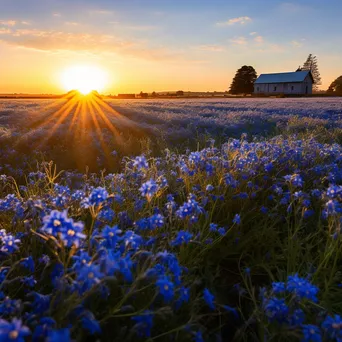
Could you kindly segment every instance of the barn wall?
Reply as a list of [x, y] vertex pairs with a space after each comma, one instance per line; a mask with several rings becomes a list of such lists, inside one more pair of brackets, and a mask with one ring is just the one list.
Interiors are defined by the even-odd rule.
[[299, 83], [285, 83], [259, 84], [255, 84], [254, 87], [254, 93], [257, 94], [291, 94], [298, 95], [305, 94], [306, 86], [307, 84], [308, 86], [308, 94], [312, 94], [312, 84], [310, 85], [311, 78], [309, 76], [306, 84], [305, 82]]
[[312, 90], [313, 86], [312, 78], [308, 75], [305, 79], [303, 83], [302, 84], [302, 93], [305, 94], [312, 94]]

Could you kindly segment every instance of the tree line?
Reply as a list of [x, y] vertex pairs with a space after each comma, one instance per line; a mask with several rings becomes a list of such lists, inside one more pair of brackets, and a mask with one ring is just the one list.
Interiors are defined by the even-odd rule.
[[[251, 66], [244, 65], [239, 69], [237, 71], [230, 86], [229, 93], [234, 95], [241, 94], [252, 94], [254, 90], [254, 84], [258, 76], [256, 70]], [[317, 91], [322, 83], [318, 65], [317, 55], [309, 54], [303, 65], [298, 67], [296, 71], [311, 71], [314, 80], [313, 89], [315, 91]], [[327, 92], [333, 94], [342, 95], [342, 75], [336, 79], [336, 80], [332, 82]]]

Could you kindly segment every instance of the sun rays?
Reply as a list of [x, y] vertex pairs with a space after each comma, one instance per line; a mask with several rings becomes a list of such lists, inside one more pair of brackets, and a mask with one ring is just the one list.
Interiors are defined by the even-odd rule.
[[125, 139], [122, 133], [123, 130], [129, 131], [132, 135], [141, 136], [141, 130], [136, 123], [112, 108], [109, 104], [105, 102], [97, 92], [93, 91], [86, 96], [77, 91], [71, 91], [62, 98], [53, 102], [45, 107], [43, 115], [36, 113], [40, 116], [28, 124], [29, 128], [28, 132], [20, 137], [17, 143], [24, 141], [25, 139], [33, 136], [39, 131], [44, 131], [44, 134], [33, 144], [33, 148], [39, 151], [52, 143], [53, 139], [58, 139], [59, 135], [64, 135], [68, 137], [68, 147], [65, 149], [67, 153], [74, 149], [88, 151], [92, 148], [93, 144], [92, 139], [96, 139], [105, 157], [110, 159], [111, 151], [108, 142], [109, 137], [116, 145], [125, 146]]

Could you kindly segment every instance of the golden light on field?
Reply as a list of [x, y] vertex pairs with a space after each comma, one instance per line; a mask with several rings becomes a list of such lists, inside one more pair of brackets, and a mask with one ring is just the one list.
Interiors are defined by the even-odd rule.
[[76, 90], [80, 92], [85, 95], [89, 93], [94, 90], [101, 92], [106, 85], [107, 81], [107, 75], [105, 71], [95, 66], [84, 65], [82, 66], [74, 66], [70, 67], [63, 72], [62, 77], [62, 84], [66, 91]]

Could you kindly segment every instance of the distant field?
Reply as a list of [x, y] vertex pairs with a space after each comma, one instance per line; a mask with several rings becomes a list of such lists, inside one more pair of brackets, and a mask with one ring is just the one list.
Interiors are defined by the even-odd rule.
[[[342, 341], [341, 315], [342, 305], [342, 99], [277, 99], [104, 101], [94, 97], [79, 101], [51, 100], [2, 100], [0, 106], [0, 316], [18, 325], [17, 317], [23, 321], [34, 341], [72, 341], [96, 341], [115, 342], [158, 341], [162, 342], [277, 341]], [[0, 341], [25, 341], [11, 331], [1, 319]]]
[[15, 150], [22, 151], [21, 156], [26, 158], [33, 153], [38, 156], [42, 151], [46, 159], [52, 159], [65, 168], [79, 168], [84, 169], [86, 165], [110, 168], [113, 164], [113, 156], [119, 156], [139, 154], [146, 144], [157, 154], [166, 147], [181, 149], [196, 147], [198, 143], [204, 144], [206, 140], [213, 138], [222, 143], [230, 137], [238, 138], [243, 132], [251, 136], [272, 136], [286, 132], [314, 131], [319, 127], [329, 129], [342, 127], [342, 98], [304, 98], [302, 99], [245, 99], [143, 100], [106, 100], [101, 107], [101, 115], [96, 108], [91, 112], [87, 106], [77, 113], [78, 105], [71, 108], [65, 100], [0, 100], [0, 141], [2, 147], [0, 157], [1, 164], [11, 164]]

